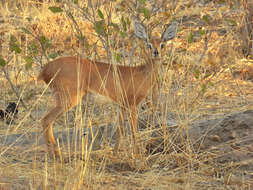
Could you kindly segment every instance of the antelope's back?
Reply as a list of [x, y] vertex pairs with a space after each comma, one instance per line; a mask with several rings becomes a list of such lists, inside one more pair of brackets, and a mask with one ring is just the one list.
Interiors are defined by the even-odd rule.
[[77, 61], [78, 63], [77, 57], [62, 57], [50, 62], [46, 65], [44, 67], [40, 73], [37, 78], [38, 81], [43, 80], [47, 85], [51, 80], [54, 81], [70, 81], [73, 83], [74, 81], [72, 80], [76, 80], [77, 72]]

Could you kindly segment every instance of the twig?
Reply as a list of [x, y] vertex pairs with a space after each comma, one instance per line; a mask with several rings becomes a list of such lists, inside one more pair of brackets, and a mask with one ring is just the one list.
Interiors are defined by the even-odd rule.
[[[48, 56], [47, 55], [45, 47], [40, 38], [41, 37], [39, 37], [32, 33], [29, 34], [35, 39], [38, 40], [40, 44], [42, 49], [42, 53], [43, 55], [41, 55], [41, 59], [42, 60], [42, 57], [44, 55], [47, 60], [48, 63], [50, 61]], [[41, 62], [40, 64], [41, 64], [42, 67], [42, 61]]]
[[85, 50], [84, 51], [85, 46], [84, 41], [85, 41], [85, 37], [82, 32], [79, 26], [74, 17], [71, 13], [70, 11], [66, 11], [67, 16], [71, 19], [74, 25], [76, 30], [78, 31], [80, 39], [79, 37], [80, 40], [81, 38], [81, 57], [84, 57], [85, 56], [85, 52], [84, 54]]
[[204, 48], [202, 53], [200, 57], [198, 62], [201, 62], [208, 49], [208, 45], [211, 38], [212, 32], [213, 34], [213, 30], [212, 28], [209, 32], [209, 34], [205, 41]]

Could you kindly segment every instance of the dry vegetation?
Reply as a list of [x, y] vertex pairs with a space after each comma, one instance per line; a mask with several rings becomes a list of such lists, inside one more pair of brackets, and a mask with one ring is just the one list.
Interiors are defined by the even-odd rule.
[[[171, 189], [253, 189], [253, 128], [252, 113], [243, 111], [252, 110], [253, 100], [253, 70], [250, 59], [245, 59], [247, 50], [244, 30], [246, 13], [245, 8], [246, 0], [236, 1], [183, 0], [177, 1], [162, 0], [156, 1], [135, 0], [129, 1], [120, 0], [112, 1], [80, 1], [34, 0], [11, 0], [0, 2], [0, 95], [0, 108], [4, 108], [11, 100], [19, 103], [19, 116], [10, 124], [0, 120], [0, 190], [19, 189], [144, 189], [148, 190]], [[137, 39], [132, 36], [132, 16], [139, 17], [153, 34], [160, 33], [163, 25], [176, 19], [180, 24], [176, 39], [166, 46], [166, 50], [163, 55], [160, 79], [161, 85], [159, 103], [147, 107], [144, 101], [139, 112], [139, 121], [141, 140], [146, 153], [143, 160], [134, 160], [130, 154], [130, 148], [126, 145], [117, 156], [112, 155], [113, 137], [109, 137], [114, 126], [118, 125], [117, 117], [119, 110], [118, 106], [102, 101], [99, 97], [89, 96], [84, 98], [82, 104], [57, 121], [54, 128], [59, 144], [66, 154], [62, 160], [55, 160], [47, 154], [41, 131], [40, 119], [53, 103], [47, 85], [37, 84], [35, 79], [41, 68], [49, 60], [57, 56], [72, 55], [80, 55], [93, 59], [120, 64], [141, 64], [143, 60], [140, 47], [133, 52]], [[94, 151], [89, 148], [90, 135], [83, 136], [83, 132], [100, 131], [95, 140]], [[57, 6], [63, 12], [55, 13]]]

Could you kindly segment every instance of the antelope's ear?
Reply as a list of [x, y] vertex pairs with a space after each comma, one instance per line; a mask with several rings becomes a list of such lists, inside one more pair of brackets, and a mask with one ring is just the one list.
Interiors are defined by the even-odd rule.
[[167, 24], [166, 27], [166, 28], [162, 35], [162, 41], [165, 42], [172, 39], [176, 36], [178, 26], [178, 22], [172, 22], [171, 24]]
[[146, 41], [147, 43], [148, 39], [148, 36], [146, 32], [146, 29], [144, 25], [135, 20], [134, 21], [134, 32], [137, 37]]

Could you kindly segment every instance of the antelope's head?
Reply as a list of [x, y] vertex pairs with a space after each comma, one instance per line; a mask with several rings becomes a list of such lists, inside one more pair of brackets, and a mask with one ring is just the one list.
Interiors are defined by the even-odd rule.
[[154, 36], [150, 38], [149, 37], [146, 31], [146, 30], [145, 26], [137, 21], [134, 21], [134, 32], [136, 36], [140, 39], [144, 40], [145, 43], [147, 48], [148, 55], [151, 55], [152, 58], [155, 59], [159, 58], [162, 50], [165, 48], [165, 45], [168, 40], [172, 40], [176, 35], [178, 24], [177, 22], [173, 22], [170, 24], [166, 25], [165, 29], [161, 36], [161, 37]]

